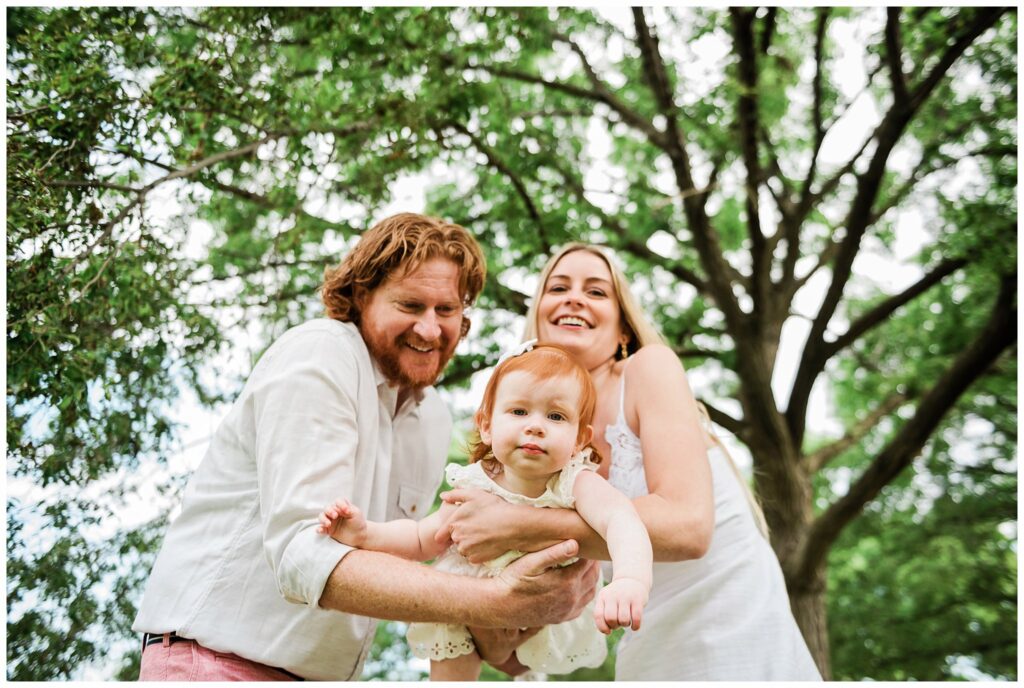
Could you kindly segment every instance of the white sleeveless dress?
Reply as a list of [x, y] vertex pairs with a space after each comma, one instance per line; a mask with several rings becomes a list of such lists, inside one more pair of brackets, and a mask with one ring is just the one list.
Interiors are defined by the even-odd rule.
[[[600, 666], [608, 655], [605, 637], [598, 631], [593, 616], [593, 600], [576, 619], [562, 623], [547, 626], [523, 643], [515, 652], [519, 661], [534, 671], [550, 674], [566, 674], [579, 668]], [[573, 486], [579, 473], [585, 470], [596, 471], [597, 465], [589, 460], [588, 452], [576, 455], [561, 471], [550, 479], [543, 494], [534, 498], [508, 491], [497, 484], [487, 475], [480, 463], [467, 465], [449, 464], [446, 468], [446, 479], [452, 487], [481, 489], [501, 497], [510, 503], [553, 508], [574, 508]], [[436, 660], [448, 659], [471, 653], [475, 648], [470, 634], [464, 625], [429, 623], [411, 623], [407, 632], [407, 639], [412, 654], [420, 658]], [[484, 564], [472, 564], [451, 546], [433, 564], [434, 568], [447, 572], [476, 577], [492, 577], [526, 553], [512, 550]]]
[[[705, 556], [693, 561], [654, 563], [652, 590], [640, 631], [627, 630], [617, 649], [615, 680], [644, 680], [821, 681], [821, 677], [795, 621], [790, 608], [783, 575], [775, 553], [757, 527], [741, 485], [720, 448], [707, 451], [714, 483], [715, 525], [712, 541]], [[625, 375], [623, 371], [618, 420], [606, 428], [605, 437], [612, 450], [608, 482], [632, 499], [648, 494], [640, 440], [627, 425], [624, 414]]]

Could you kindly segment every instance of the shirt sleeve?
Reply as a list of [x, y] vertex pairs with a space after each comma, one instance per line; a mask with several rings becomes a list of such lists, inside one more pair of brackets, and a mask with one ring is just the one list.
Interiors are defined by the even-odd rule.
[[356, 452], [358, 448], [357, 399], [359, 368], [351, 343], [337, 332], [301, 332], [282, 345], [255, 381], [253, 392], [256, 466], [260, 497], [260, 513], [264, 552], [282, 595], [287, 601], [316, 606], [331, 572], [351, 548], [315, 531], [319, 514], [328, 504], [341, 496], [358, 502], [353, 494]]
[[597, 471], [598, 466], [590, 460], [589, 450], [586, 454], [580, 453], [573, 457], [570, 461], [555, 478], [551, 491], [557, 501], [561, 505], [568, 508], [575, 508], [574, 484], [579, 474], [585, 471]]

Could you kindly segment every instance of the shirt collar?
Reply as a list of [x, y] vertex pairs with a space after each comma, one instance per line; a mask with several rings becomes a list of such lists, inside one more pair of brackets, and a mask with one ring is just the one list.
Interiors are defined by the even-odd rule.
[[[393, 410], [391, 415], [397, 415], [398, 409], [395, 408], [397, 403], [398, 387], [391, 385], [381, 369], [377, 361], [371, 354], [369, 357], [371, 361], [374, 378], [378, 392], [378, 398], [387, 402], [387, 407]], [[426, 392], [425, 388], [423, 389], [414, 390], [410, 397], [413, 403], [405, 406], [410, 414], [418, 416], [419, 407], [425, 398]]]

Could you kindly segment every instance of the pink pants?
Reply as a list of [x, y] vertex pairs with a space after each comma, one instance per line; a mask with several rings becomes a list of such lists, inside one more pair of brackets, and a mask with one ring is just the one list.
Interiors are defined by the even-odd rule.
[[200, 645], [194, 641], [179, 641], [169, 645], [166, 639], [163, 644], [155, 644], [145, 647], [142, 655], [139, 681], [288, 681], [296, 678], [279, 669], [247, 660], [234, 654], [216, 652]]

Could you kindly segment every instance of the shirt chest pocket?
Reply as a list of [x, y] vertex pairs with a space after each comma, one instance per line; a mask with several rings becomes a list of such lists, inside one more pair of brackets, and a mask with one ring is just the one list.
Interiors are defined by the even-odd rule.
[[417, 520], [422, 519], [429, 511], [433, 495], [420, 488], [408, 485], [401, 485], [398, 492], [398, 518], [402, 517]]

